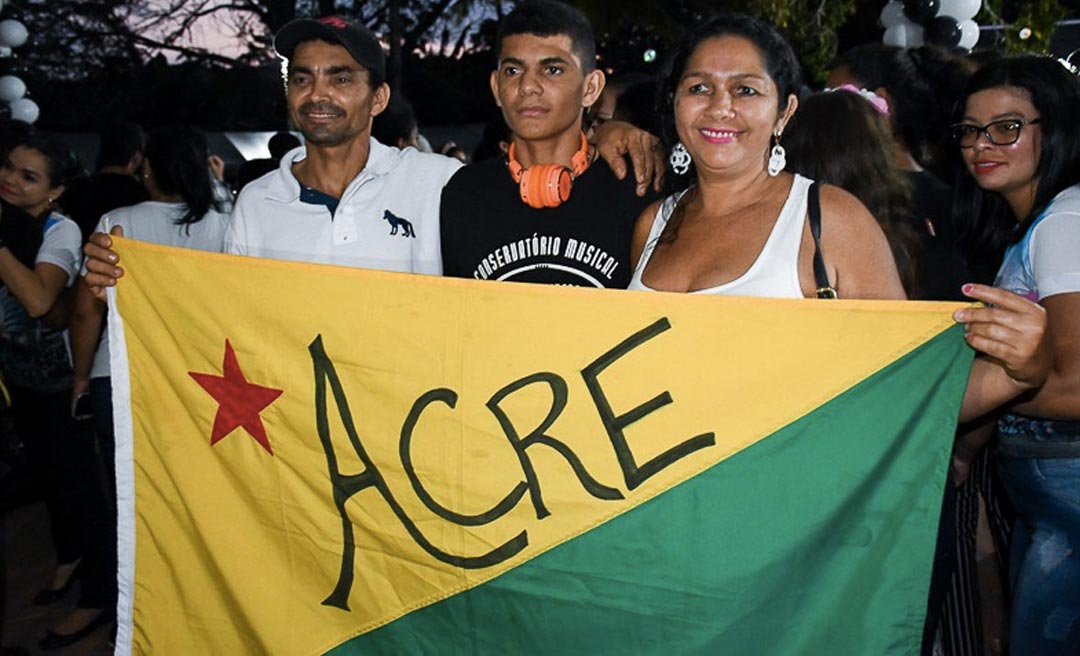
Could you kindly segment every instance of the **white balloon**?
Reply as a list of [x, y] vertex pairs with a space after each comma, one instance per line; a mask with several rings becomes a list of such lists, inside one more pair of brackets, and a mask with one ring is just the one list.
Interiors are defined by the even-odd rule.
[[28, 98], [20, 98], [10, 103], [11, 118], [17, 120], [32, 124], [39, 118], [39, 107], [34, 101]]
[[903, 11], [903, 3], [899, 0], [890, 0], [883, 9], [880, 15], [880, 22], [886, 29], [907, 22], [906, 16]]
[[27, 40], [29, 35], [25, 26], [19, 21], [12, 19], [7, 19], [0, 22], [0, 45], [12, 48], [16, 48], [22, 46]]
[[4, 46], [0, 46], [0, 58], [8, 58], [12, 56], [13, 52], [11, 48]]
[[0, 101], [7, 102], [11, 102], [23, 97], [26, 91], [26, 85], [20, 78], [12, 75], [0, 76]]
[[906, 46], [906, 26], [902, 24], [890, 26], [886, 29], [882, 38], [882, 42], [887, 45], [903, 47]]
[[973, 20], [966, 20], [960, 23], [961, 37], [958, 46], [969, 50], [975, 47], [980, 37], [979, 25]]
[[882, 42], [887, 45], [903, 47], [916, 47], [923, 44], [923, 28], [908, 21], [907, 22], [887, 28], [883, 36]]
[[949, 16], [960, 22], [973, 19], [979, 11], [982, 3], [981, 0], [941, 0], [938, 16]]

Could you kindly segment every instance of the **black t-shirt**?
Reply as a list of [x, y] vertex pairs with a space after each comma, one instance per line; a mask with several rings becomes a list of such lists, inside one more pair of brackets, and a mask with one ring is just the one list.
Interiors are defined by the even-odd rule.
[[130, 176], [116, 173], [98, 173], [91, 177], [71, 182], [59, 201], [62, 211], [77, 223], [81, 230], [85, 242], [103, 215], [112, 210], [137, 204], [150, 199], [142, 184]]
[[929, 172], [906, 172], [913, 191], [915, 214], [911, 218], [912, 224], [919, 236], [923, 252], [923, 273], [921, 298], [927, 300], [967, 300], [960, 291], [962, 285], [970, 281], [970, 274], [958, 246], [958, 236], [951, 209], [952, 197], [950, 188]]
[[631, 277], [630, 246], [636, 218], [653, 199], [636, 197], [633, 175], [618, 181], [604, 160], [597, 160], [575, 181], [568, 201], [555, 208], [533, 209], [521, 201], [518, 185], [511, 177], [504, 157], [465, 166], [454, 175], [443, 190], [440, 216], [444, 275], [479, 279], [612, 288], [626, 288]]

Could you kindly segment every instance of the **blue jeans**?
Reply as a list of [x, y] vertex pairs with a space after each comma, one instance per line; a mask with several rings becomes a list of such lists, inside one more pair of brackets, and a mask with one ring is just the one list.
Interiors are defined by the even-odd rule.
[[1016, 508], [1017, 520], [1013, 535], [1010, 570], [1012, 597], [1010, 636], [1010, 654], [1047, 656], [1080, 654], [1080, 458], [1047, 459], [1004, 457], [1001, 462], [1002, 476], [1009, 495]]

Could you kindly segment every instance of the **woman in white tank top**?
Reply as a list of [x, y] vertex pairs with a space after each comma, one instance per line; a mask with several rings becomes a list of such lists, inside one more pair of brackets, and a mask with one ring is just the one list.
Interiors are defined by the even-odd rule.
[[[709, 21], [683, 39], [662, 71], [659, 108], [662, 141], [671, 149], [669, 184], [675, 193], [649, 207], [638, 219], [631, 252], [636, 266], [629, 289], [796, 298], [814, 297], [819, 288], [814, 272], [815, 242], [807, 220], [810, 180], [784, 172], [784, 154], [778, 140], [798, 105], [799, 65], [789, 45], [772, 25], [749, 16], [723, 15]], [[967, 285], [965, 293], [996, 308], [964, 308], [955, 317], [966, 324], [969, 344], [992, 357], [976, 358], [960, 415], [962, 420], [977, 417], [1043, 382], [1050, 367], [1043, 338], [1046, 317], [1038, 306], [1014, 294], [980, 285]], [[906, 298], [890, 248], [878, 223], [858, 200], [839, 188], [824, 185], [820, 190], [820, 247], [829, 284], [841, 298], [900, 300]]]
[[[784, 175], [791, 180], [791, 186], [781, 210], [757, 256], [746, 270], [736, 278], [711, 286], [686, 290], [690, 293], [703, 294], [719, 294], [787, 298], [798, 298], [803, 296], [798, 267], [798, 259], [807, 210], [807, 194], [811, 181], [798, 175]], [[648, 266], [649, 259], [659, 243], [677, 204], [687, 194], [681, 193], [667, 197], [653, 213], [648, 235], [636, 265], [629, 289], [653, 290], [641, 280], [643, 270]]]

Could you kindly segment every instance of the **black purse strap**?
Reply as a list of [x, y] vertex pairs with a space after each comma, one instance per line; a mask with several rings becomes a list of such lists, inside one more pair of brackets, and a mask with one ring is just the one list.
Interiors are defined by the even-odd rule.
[[808, 189], [808, 216], [811, 232], [814, 242], [813, 266], [816, 288], [816, 297], [823, 299], [837, 299], [838, 295], [834, 287], [830, 284], [824, 262], [820, 243], [821, 221], [820, 196], [819, 186], [818, 182], [813, 182]]

